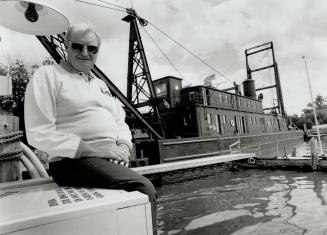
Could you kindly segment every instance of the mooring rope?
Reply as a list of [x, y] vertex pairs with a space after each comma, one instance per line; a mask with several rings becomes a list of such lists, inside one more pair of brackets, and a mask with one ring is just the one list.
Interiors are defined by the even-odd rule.
[[15, 131], [17, 132], [13, 132], [5, 134], [1, 134], [0, 137], [0, 144], [2, 144], [12, 142], [18, 141], [23, 135], [23, 132], [21, 131]]

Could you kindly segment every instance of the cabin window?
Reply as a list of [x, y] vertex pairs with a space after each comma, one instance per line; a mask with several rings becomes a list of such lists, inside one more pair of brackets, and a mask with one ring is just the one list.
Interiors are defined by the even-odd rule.
[[191, 103], [195, 102], [195, 92], [193, 91], [191, 92], [189, 92], [188, 96], [189, 100]]
[[203, 88], [202, 91], [202, 102], [201, 103], [205, 105], [209, 105], [207, 103], [207, 94], [206, 89]]
[[235, 126], [235, 133], [239, 133], [238, 127], [238, 123], [237, 120], [238, 122], [237, 116], [234, 116], [234, 120], [231, 120], [231, 125], [234, 126]]
[[241, 117], [241, 121], [240, 119], [243, 133], [245, 133], [246, 132], [245, 127], [245, 117]]
[[223, 100], [222, 102], [222, 96], [223, 95], [219, 94], [219, 100], [222, 104]]
[[237, 120], [235, 122], [236, 128], [239, 134], [240, 132], [241, 134], [240, 127], [239, 116], [235, 116], [235, 120]]
[[167, 88], [166, 83], [164, 83], [156, 85], [156, 90], [155, 88], [156, 92], [156, 96], [159, 97], [167, 96]]
[[221, 117], [222, 116], [218, 115], [218, 119], [220, 128], [220, 132], [223, 136], [224, 132], [224, 127], [221, 123]]
[[175, 85], [175, 90], [180, 90], [180, 87], [177, 85]]
[[251, 115], [249, 120], [251, 125], [253, 124], [252, 117]]
[[228, 102], [228, 97], [229, 96], [225, 95], [225, 100], [227, 104]]
[[241, 117], [239, 116], [237, 116], [237, 124], [240, 134], [244, 133], [243, 132], [243, 128], [241, 120]]
[[208, 124], [211, 124], [212, 122], [211, 118], [211, 114], [209, 113], [207, 113], [207, 120]]
[[221, 128], [220, 119], [220, 115], [215, 115], [215, 119], [216, 129], [217, 133], [221, 133]]
[[241, 100], [239, 98], [239, 101], [238, 99], [239, 107], [241, 107]]
[[234, 104], [234, 97], [231, 97], [231, 104]]
[[223, 124], [226, 124], [226, 115], [222, 115], [223, 119]]
[[185, 116], [183, 116], [183, 125], [186, 126], [188, 125], [187, 118], [186, 120]]

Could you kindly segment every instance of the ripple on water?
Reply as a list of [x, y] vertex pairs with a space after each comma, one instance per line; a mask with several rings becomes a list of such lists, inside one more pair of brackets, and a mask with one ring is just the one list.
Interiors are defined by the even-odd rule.
[[227, 211], [219, 212], [218, 212], [200, 217], [193, 220], [188, 224], [185, 228], [186, 231], [193, 230], [197, 228], [203, 227], [228, 220], [242, 216], [247, 215], [251, 215], [251, 213], [247, 210], [225, 210]]
[[214, 234], [303, 234], [327, 234], [327, 225], [325, 221], [327, 214], [327, 174], [305, 172], [301, 173], [297, 172], [257, 170], [242, 170], [228, 173], [228, 177], [222, 175], [193, 180], [192, 182], [169, 185], [159, 188], [158, 218], [160, 234], [203, 234], [207, 235]]

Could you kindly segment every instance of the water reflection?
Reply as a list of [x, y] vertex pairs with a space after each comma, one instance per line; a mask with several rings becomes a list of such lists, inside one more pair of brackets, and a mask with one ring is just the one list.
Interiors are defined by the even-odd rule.
[[327, 192], [327, 174], [320, 172], [300, 172], [257, 170], [241, 170], [232, 172], [222, 172], [205, 178], [179, 183], [164, 186], [158, 189], [159, 197], [158, 217], [160, 230], [158, 234], [284, 234], [327, 234], [327, 224], [325, 220], [327, 212], [326, 202]]

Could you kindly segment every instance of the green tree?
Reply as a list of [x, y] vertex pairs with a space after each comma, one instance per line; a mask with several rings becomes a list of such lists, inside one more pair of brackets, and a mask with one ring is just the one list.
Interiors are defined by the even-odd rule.
[[[0, 104], [1, 108], [7, 111], [12, 113], [17, 116], [22, 117], [23, 115], [25, 90], [28, 82], [36, 69], [39, 68], [39, 65], [32, 65], [31, 67], [27, 67], [23, 61], [17, 59], [17, 60], [11, 63], [9, 67], [4, 65], [0, 63], [0, 75], [6, 76], [10, 76], [12, 80], [13, 94], [11, 97], [0, 97]], [[56, 63], [51, 57], [47, 57], [42, 61], [42, 65], [50, 65]]]
[[6, 66], [1, 63], [0, 64], [0, 76], [7, 76], [8, 74], [8, 66]]
[[314, 102], [316, 106], [317, 109], [321, 109], [326, 107], [325, 101], [326, 103], [326, 98], [325, 98], [319, 94], [316, 96], [316, 98]]
[[307, 123], [308, 128], [310, 128], [313, 124], [314, 126], [315, 121], [313, 109], [313, 104], [314, 103], [316, 110], [318, 123], [321, 124], [327, 123], [327, 105], [326, 103], [327, 99], [319, 94], [318, 94], [315, 99], [315, 100], [312, 104], [311, 102], [307, 104], [307, 108], [306, 108], [302, 110], [303, 112], [301, 120], [298, 120], [304, 123]]
[[2, 64], [0, 65], [2, 73], [7, 72], [5, 75], [11, 77], [12, 81], [12, 91], [13, 95], [8, 97], [9, 96], [1, 98], [1, 107], [6, 110], [13, 113], [15, 115], [19, 116], [21, 113], [21, 109], [24, 98], [25, 89], [30, 77], [30, 75], [24, 64], [22, 60], [16, 60], [16, 61], [12, 63], [9, 67], [5, 66]]
[[10, 65], [9, 71], [9, 75], [12, 79], [13, 89], [13, 99], [16, 104], [16, 108], [14, 110], [14, 114], [18, 116], [19, 116], [23, 113], [22, 112], [21, 108], [23, 107], [24, 97], [26, 86], [29, 80], [31, 75], [29, 71], [27, 69], [23, 61], [19, 60], [16, 60], [15, 62]]

